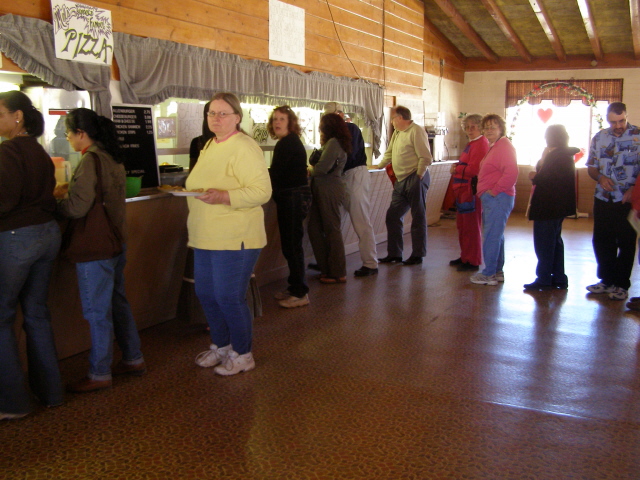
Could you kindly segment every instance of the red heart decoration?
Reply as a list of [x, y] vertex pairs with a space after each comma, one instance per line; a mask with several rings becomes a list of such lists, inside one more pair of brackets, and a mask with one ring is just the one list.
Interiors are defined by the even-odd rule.
[[542, 108], [538, 109], [537, 113], [539, 117], [542, 121], [543, 123], [547, 123], [550, 118], [552, 117], [553, 113], [553, 112], [550, 108], [548, 109], [540, 109]]
[[574, 155], [574, 163], [577, 163], [585, 154], [585, 149], [583, 148], [581, 148], [579, 152]]

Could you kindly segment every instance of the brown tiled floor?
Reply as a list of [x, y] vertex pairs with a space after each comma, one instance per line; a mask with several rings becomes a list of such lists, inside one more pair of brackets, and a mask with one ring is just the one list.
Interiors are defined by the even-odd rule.
[[[311, 279], [311, 306], [293, 310], [279, 309], [271, 295], [284, 287], [284, 281], [262, 287], [264, 316], [255, 322], [254, 352], [258, 366], [254, 371], [227, 379], [193, 365], [194, 356], [209, 345], [206, 332], [180, 318], [141, 333], [150, 373], [143, 378], [116, 379], [112, 390], [68, 397], [64, 407], [38, 411], [24, 420], [0, 423], [0, 477], [10, 479], [566, 479], [640, 479], [640, 318], [621, 303], [585, 295], [584, 286], [596, 280], [588, 219], [565, 221], [566, 263], [571, 286], [568, 292], [523, 293], [521, 284], [533, 281], [535, 265], [530, 226], [514, 213], [507, 232], [506, 283], [497, 287], [477, 286], [447, 264], [458, 252], [454, 222], [448, 219], [429, 229], [429, 247], [425, 265], [410, 267], [381, 265], [378, 277], [350, 279], [346, 285], [322, 285]], [[63, 376], [70, 381], [85, 373], [85, 354], [62, 361]], [[348, 257], [350, 271], [360, 266], [357, 254]], [[640, 295], [640, 279], [636, 272], [631, 294]]]

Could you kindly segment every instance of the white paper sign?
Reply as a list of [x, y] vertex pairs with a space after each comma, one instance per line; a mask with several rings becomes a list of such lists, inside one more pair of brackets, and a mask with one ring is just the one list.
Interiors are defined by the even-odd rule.
[[277, 0], [270, 0], [269, 5], [269, 59], [299, 65], [305, 65], [305, 10], [301, 8], [293, 6]]
[[55, 41], [56, 58], [88, 63], [94, 63], [111, 66], [113, 53], [113, 43], [111, 11], [67, 0], [51, 0]]

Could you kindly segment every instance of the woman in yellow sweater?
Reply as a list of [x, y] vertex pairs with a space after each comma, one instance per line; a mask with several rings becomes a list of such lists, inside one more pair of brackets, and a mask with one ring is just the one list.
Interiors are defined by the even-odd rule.
[[209, 324], [212, 343], [210, 348], [197, 356], [196, 363], [203, 367], [216, 367], [215, 372], [221, 375], [232, 375], [255, 368], [255, 363], [251, 352], [252, 338], [252, 318], [245, 296], [251, 275], [261, 250], [267, 244], [262, 205], [270, 199], [272, 191], [267, 167], [261, 150], [254, 140], [241, 130], [242, 109], [235, 94], [222, 92], [212, 98], [207, 115], [209, 128], [216, 135], [206, 144], [185, 186], [190, 190], [202, 188], [205, 194], [188, 198], [190, 214], [188, 218], [189, 246], [194, 247], [194, 269], [195, 289]]

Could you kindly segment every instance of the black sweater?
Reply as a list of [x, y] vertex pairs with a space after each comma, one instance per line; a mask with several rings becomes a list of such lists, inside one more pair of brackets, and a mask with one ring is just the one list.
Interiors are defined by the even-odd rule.
[[278, 141], [275, 146], [271, 166], [269, 170], [273, 190], [276, 194], [277, 191], [307, 185], [307, 156], [303, 145], [299, 137], [295, 133], [291, 133]]
[[575, 215], [576, 211], [575, 169], [574, 156], [580, 150], [572, 147], [559, 147], [550, 152], [546, 157], [532, 181], [535, 186], [528, 215], [530, 220], [550, 220]]

